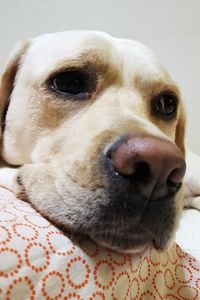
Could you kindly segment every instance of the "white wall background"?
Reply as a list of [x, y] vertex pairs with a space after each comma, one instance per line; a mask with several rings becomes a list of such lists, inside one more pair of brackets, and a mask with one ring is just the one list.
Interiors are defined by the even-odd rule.
[[154, 50], [171, 73], [173, 77], [179, 85], [185, 100], [188, 118], [187, 123], [187, 129], [186, 142], [189, 147], [200, 154], [200, 94], [199, 90], [200, 86], [200, 1], [198, 0], [85, 0], [0, 0], [0, 71], [2, 71], [5, 60], [13, 46], [18, 39], [35, 36], [42, 33], [76, 29], [92, 29], [105, 31], [115, 36], [120, 37], [132, 38], [144, 43]]

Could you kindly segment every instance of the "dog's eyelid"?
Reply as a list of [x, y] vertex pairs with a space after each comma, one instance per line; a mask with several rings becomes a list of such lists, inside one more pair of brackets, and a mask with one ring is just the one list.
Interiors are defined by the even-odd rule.
[[100, 59], [99, 61], [96, 57], [94, 58], [91, 53], [91, 56], [87, 56], [87, 57], [81, 55], [80, 57], [63, 61], [59, 63], [57, 68], [50, 71], [46, 78], [47, 79], [57, 74], [62, 72], [73, 71], [77, 71], [90, 74], [94, 74], [98, 73], [105, 67], [104, 64], [100, 63]]
[[180, 95], [178, 91], [179, 90], [173, 89], [163, 89], [160, 91], [158, 91], [151, 96], [150, 99], [152, 101], [153, 101], [158, 98], [161, 98], [163, 96], [168, 95], [175, 99], [177, 104], [177, 106], [180, 100]]
[[45, 83], [45, 88], [48, 92], [53, 93], [59, 98], [66, 100], [84, 100], [89, 99], [96, 89], [98, 83], [98, 79], [95, 70], [89, 66], [83, 67], [78, 67], [62, 68], [62, 69], [50, 74]]
[[92, 73], [90, 69], [91, 68], [86, 68], [83, 66], [70, 66], [63, 68], [63, 67], [59, 69], [53, 71], [48, 74], [44, 80], [45, 82], [46, 80], [46, 82], [50, 80], [56, 76], [62, 73], [72, 72], [76, 72], [85, 75], [83, 74], [88, 75]]
[[179, 96], [171, 90], [165, 90], [157, 94], [153, 97], [151, 99], [151, 110], [153, 115], [166, 121], [172, 120], [175, 118], [176, 118], [178, 110]]

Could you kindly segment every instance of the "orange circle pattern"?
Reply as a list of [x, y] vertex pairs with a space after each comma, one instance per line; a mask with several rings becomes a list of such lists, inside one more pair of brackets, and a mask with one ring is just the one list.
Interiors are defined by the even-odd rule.
[[99, 299], [98, 300], [102, 299], [100, 300], [106, 300], [104, 293], [100, 291], [97, 291], [93, 293], [93, 295], [88, 299], [91, 300], [96, 300], [98, 296]]
[[[17, 223], [13, 225], [13, 230], [15, 234], [19, 237], [24, 240], [31, 241], [32, 241], [38, 238], [39, 234], [38, 232], [33, 226], [26, 224], [19, 223], [19, 224]], [[20, 227], [24, 228], [23, 227], [27, 229], [27, 231], [31, 229], [33, 232], [34, 230], [34, 236], [29, 237], [23, 236], [23, 234], [18, 232], [19, 228]], [[28, 232], [28, 233], [30, 234], [30, 232]]]
[[4, 239], [0, 238], [0, 246], [3, 245], [4, 245], [10, 241], [12, 237], [12, 236], [9, 230], [4, 226], [0, 225], [0, 234], [1, 232], [1, 235], [3, 230], [5, 234], [6, 232], [6, 237], [2, 238]]
[[67, 249], [67, 251], [58, 251], [52, 243], [51, 239], [51, 235], [52, 237], [53, 235], [57, 237], [57, 241], [59, 241], [59, 237], [63, 237], [64, 239], [64, 236], [62, 232], [58, 231], [54, 232], [56, 231], [49, 231], [46, 235], [46, 239], [50, 249], [51, 249], [53, 253], [57, 253], [56, 254], [61, 256], [65, 256], [68, 255], [66, 256], [72, 255], [74, 250], [75, 250], [76, 247], [75, 246], [71, 241], [70, 245], [70, 249]]
[[[95, 283], [98, 288], [100, 288], [104, 290], [109, 289], [111, 286], [112, 288], [112, 282], [113, 284], [114, 280], [115, 273], [113, 265], [107, 260], [103, 259], [105, 260], [99, 260], [96, 264], [94, 268], [94, 277]], [[110, 273], [110, 278], [111, 277], [108, 283], [106, 284], [101, 282], [102, 280], [105, 276], [102, 277], [97, 275], [99, 275], [102, 273], [103, 274], [101, 271], [100, 274], [98, 274], [98, 272], [99, 268], [103, 266], [107, 266], [106, 274]], [[110, 272], [109, 271], [110, 268]]]
[[[77, 289], [81, 289], [81, 288], [85, 287], [88, 282], [90, 276], [90, 272], [91, 272], [89, 267], [85, 259], [83, 259], [79, 256], [72, 258], [68, 264], [67, 265], [66, 273], [67, 273], [66, 277], [68, 281], [68, 282], [71, 286], [77, 290]], [[74, 268], [73, 267], [74, 264], [78, 264], [80, 269], [82, 264], [83, 267], [84, 265], [85, 271], [85, 278], [79, 283], [77, 285], [71, 277], [70, 274], [70, 270]], [[78, 271], [79, 273], [79, 270]]]
[[[171, 270], [168, 268], [165, 270], [164, 278], [165, 276], [165, 283], [168, 289], [174, 289], [175, 285], [175, 282], [174, 277]], [[169, 281], [168, 277], [171, 276], [171, 283], [169, 283]], [[167, 275], [168, 274], [170, 275]]]
[[[65, 287], [65, 281], [63, 275], [59, 272], [54, 271], [47, 273], [42, 280], [42, 293], [44, 297], [49, 300], [57, 300], [62, 298], [62, 294], [64, 293]], [[56, 276], [59, 280], [61, 284], [60, 285], [60, 291], [56, 294], [58, 295], [53, 295], [53, 297], [49, 296], [49, 294], [47, 290], [47, 281], [50, 277], [54, 277], [52, 276]]]
[[23, 285], [24, 281], [29, 287], [29, 291], [30, 291], [29, 295], [29, 299], [31, 300], [35, 300], [35, 298], [36, 292], [34, 287], [29, 277], [27, 276], [23, 277], [20, 277], [16, 279], [13, 280], [13, 281], [8, 287], [5, 300], [11, 300], [15, 298], [13, 297], [16, 297], [15, 293], [13, 293], [15, 295], [12, 295], [13, 288], [14, 289], [18, 284], [22, 283]]
[[[102, 247], [90, 241], [82, 242], [78, 245], [73, 243], [60, 231], [41, 216], [27, 203], [15, 198], [13, 194], [0, 187], [0, 300], [24, 299], [37, 300], [114, 300], [162, 300], [200, 300], [200, 262], [181, 250], [179, 246], [175, 244], [165, 252], [159, 254], [155, 249], [150, 248], [139, 254], [120, 254]], [[119, 295], [123, 295], [122, 299]]]
[[[0, 269], [0, 278], [3, 277], [7, 278], [12, 276], [18, 273], [22, 265], [22, 261], [23, 263], [21, 256], [18, 252], [18, 251], [12, 248], [11, 248], [5, 247], [7, 248], [1, 248], [0, 251], [0, 259], [2, 262], [2, 263], [0, 262], [0, 267], [1, 269], [1, 264], [4, 263], [5, 258], [3, 259], [2, 260], [1, 255], [4, 256], [6, 252], [9, 258], [6, 259], [9, 259], [8, 269], [12, 269], [10, 270], [4, 270]], [[10, 259], [13, 254], [16, 259], [17, 257], [17, 261], [14, 266], [9, 266], [10, 262]], [[12, 257], [12, 261], [13, 263], [13, 259]]]
[[[27, 247], [24, 252], [25, 261], [26, 265], [32, 269], [34, 271], [38, 273], [43, 271], [47, 268], [50, 263], [50, 258], [49, 253], [45, 246], [40, 243], [33, 242], [35, 243], [29, 243]], [[42, 249], [43, 255], [42, 259], [42, 263], [41, 266], [37, 267], [34, 265], [34, 261], [32, 262], [30, 257], [29, 254], [31, 249], [34, 248], [35, 246], [35, 249]], [[36, 250], [35, 252], [37, 252]]]
[[[117, 294], [116, 296], [115, 294], [115, 290], [118, 289], [118, 284], [116, 283], [118, 283], [120, 278], [124, 277], [128, 279], [128, 287], [126, 287], [125, 296], [123, 299], [125, 300], [129, 299], [126, 297], [128, 297], [130, 289], [130, 277], [127, 271], [123, 271], [125, 272], [121, 272], [117, 277], [116, 280], [113, 285], [112, 292], [112, 299], [114, 300], [118, 300]], [[123, 282], [123, 287], [121, 288], [125, 289], [125, 285], [124, 287], [125, 282]]]

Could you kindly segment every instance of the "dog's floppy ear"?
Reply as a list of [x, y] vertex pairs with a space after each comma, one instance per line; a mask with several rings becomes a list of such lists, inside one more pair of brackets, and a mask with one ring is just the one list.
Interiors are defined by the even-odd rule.
[[2, 130], [4, 119], [5, 114], [8, 106], [9, 104], [10, 97], [12, 92], [15, 81], [15, 77], [21, 61], [22, 57], [26, 51], [29, 46], [29, 42], [27, 41], [19, 41], [12, 52], [9, 58], [4, 72], [1, 78], [0, 87], [0, 139], [1, 141], [2, 134]]
[[180, 105], [182, 106], [181, 108], [180, 117], [179, 115], [178, 123], [176, 129], [175, 141], [177, 145], [183, 154], [184, 156], [185, 154], [185, 142], [184, 144], [185, 136], [185, 126], [186, 120], [185, 111], [183, 105], [183, 104]]

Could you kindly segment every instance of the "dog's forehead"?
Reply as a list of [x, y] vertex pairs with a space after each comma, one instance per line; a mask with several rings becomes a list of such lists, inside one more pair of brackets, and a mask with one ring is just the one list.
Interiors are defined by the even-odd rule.
[[33, 39], [32, 41], [32, 45], [30, 49], [31, 52], [37, 53], [46, 57], [53, 60], [59, 60], [67, 58], [74, 58], [82, 52], [91, 49], [108, 50], [109, 52], [109, 48], [112, 47], [114, 40], [112, 37], [107, 34], [102, 32], [88, 31], [68, 31], [64, 32], [61, 32], [49, 34], [42, 35]]
[[[67, 32], [62, 32], [42, 35], [33, 39], [31, 45], [23, 62], [25, 63], [27, 72], [30, 74], [29, 69], [33, 76], [34, 72], [37, 77], [38, 76], [46, 72], [55, 68], [59, 65], [65, 64], [67, 61], [74, 60], [81, 57], [81, 54], [88, 54], [96, 52], [101, 60], [119, 68], [123, 65], [124, 68], [129, 70], [133, 69], [134, 70], [145, 68], [157, 73], [161, 74], [164, 70], [151, 50], [142, 44], [132, 40], [115, 38], [105, 33], [96, 31], [65, 31]], [[90, 55], [87, 55], [87, 60], [90, 59]], [[92, 61], [92, 54], [91, 59]]]

